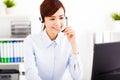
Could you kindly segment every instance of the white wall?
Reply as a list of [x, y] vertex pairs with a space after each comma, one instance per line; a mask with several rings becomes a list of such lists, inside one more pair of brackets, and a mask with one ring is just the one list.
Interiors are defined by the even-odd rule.
[[[111, 26], [111, 12], [116, 11], [116, 12], [120, 12], [120, 0], [75, 0], [73, 1], [69, 1], [69, 2], [66, 7], [67, 7], [68, 11], [68, 16], [70, 17], [69, 24], [73, 26], [73, 28], [74, 26], [76, 30], [85, 31], [98, 31], [109, 30], [109, 26]], [[66, 2], [67, 4], [68, 0]]]

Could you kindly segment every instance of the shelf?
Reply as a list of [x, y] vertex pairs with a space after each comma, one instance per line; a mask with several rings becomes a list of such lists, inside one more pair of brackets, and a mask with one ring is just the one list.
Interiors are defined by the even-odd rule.
[[0, 41], [7, 41], [18, 40], [22, 40], [22, 41], [26, 38], [0, 38]]
[[[7, 37], [9, 38], [5, 37], [6, 38], [2, 37], [0, 39], [1, 44], [0, 45], [0, 58], [1, 58], [0, 62], [1, 60], [0, 65], [0, 69], [14, 69], [19, 70], [19, 80], [25, 80], [25, 73], [24, 64], [23, 57], [24, 55], [22, 51], [23, 51], [22, 47], [23, 49], [23, 42], [25, 38], [11, 38]], [[12, 59], [14, 56], [15, 59], [14, 60]], [[10, 59], [10, 63], [8, 59], [8, 57]], [[20, 58], [22, 59], [19, 59]]]
[[16, 65], [25, 64], [22, 62], [18, 63], [0, 63], [0, 65]]

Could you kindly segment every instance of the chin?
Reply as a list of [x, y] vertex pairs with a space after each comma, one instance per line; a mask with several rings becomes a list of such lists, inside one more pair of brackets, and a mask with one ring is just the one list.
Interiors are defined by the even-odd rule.
[[54, 31], [53, 33], [57, 35], [60, 31]]

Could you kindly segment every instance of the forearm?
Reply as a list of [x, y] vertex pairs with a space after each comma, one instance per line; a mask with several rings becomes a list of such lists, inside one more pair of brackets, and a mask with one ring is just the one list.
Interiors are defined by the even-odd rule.
[[71, 75], [74, 80], [80, 80], [78, 79], [82, 77], [82, 71], [81, 67], [82, 69], [81, 64], [79, 59], [79, 55], [75, 55], [73, 53], [70, 59], [69, 68]]
[[76, 40], [75, 39], [71, 41], [72, 51], [73, 54], [75, 55], [79, 53], [78, 50], [78, 48]]
[[30, 69], [26, 71], [25, 70], [26, 74], [25, 73], [26, 80], [42, 80], [38, 74], [35, 68], [33, 71], [32, 69]]
[[24, 41], [23, 50], [24, 56], [24, 60], [25, 74], [26, 80], [41, 80], [40, 75], [39, 77], [38, 72], [34, 58], [35, 58], [33, 54], [33, 50], [31, 42], [31, 38], [29, 37], [27, 37]]
[[[24, 62], [25, 68], [25, 74], [26, 80], [42, 80], [39, 75], [38, 72], [38, 70], [36, 64], [34, 60], [34, 56], [32, 55], [29, 54], [29, 52], [30, 54], [30, 49], [29, 51], [27, 50], [25, 54]], [[28, 53], [29, 55], [28, 57]]]

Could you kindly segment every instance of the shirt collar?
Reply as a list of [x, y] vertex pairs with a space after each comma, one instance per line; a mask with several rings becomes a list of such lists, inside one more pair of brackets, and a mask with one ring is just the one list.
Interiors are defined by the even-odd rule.
[[57, 38], [53, 41], [50, 39], [46, 31], [46, 28], [43, 32], [42, 36], [44, 43], [45, 41], [45, 46], [47, 47], [51, 46], [54, 42], [58, 45], [60, 45], [61, 37], [61, 33], [58, 34]]
[[60, 45], [62, 37], [62, 36], [61, 32], [60, 32], [55, 40], [55, 42], [58, 44], [56, 45]]

